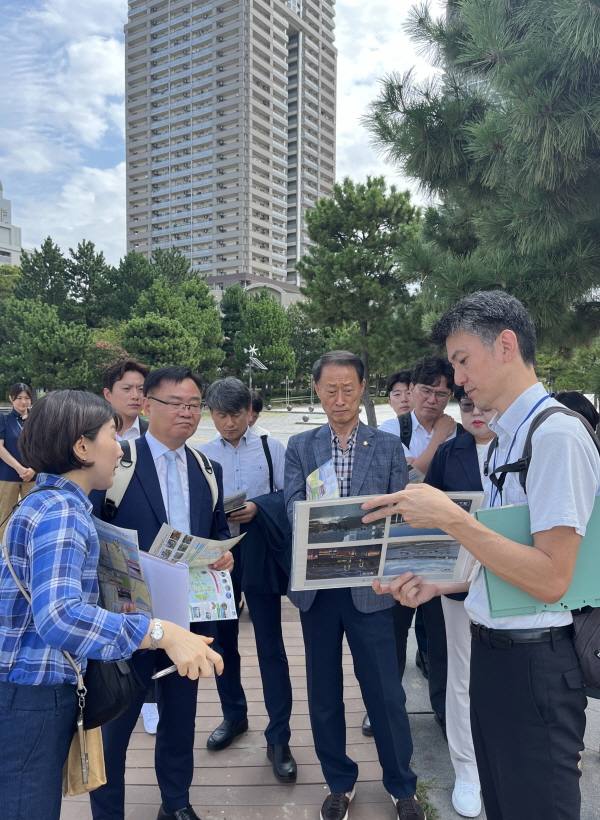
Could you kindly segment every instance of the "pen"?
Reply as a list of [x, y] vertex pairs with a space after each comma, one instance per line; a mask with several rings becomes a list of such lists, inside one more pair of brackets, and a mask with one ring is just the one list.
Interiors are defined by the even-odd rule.
[[160, 671], [153, 675], [151, 679], [155, 680], [177, 671], [177, 665], [173, 665]]

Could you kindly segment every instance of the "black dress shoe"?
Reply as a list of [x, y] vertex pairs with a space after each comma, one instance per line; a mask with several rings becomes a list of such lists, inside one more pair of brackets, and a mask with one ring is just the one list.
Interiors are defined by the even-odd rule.
[[268, 759], [272, 762], [274, 775], [281, 783], [295, 783], [297, 776], [297, 767], [296, 762], [292, 755], [288, 744], [271, 744], [267, 743], [267, 753]]
[[370, 719], [368, 713], [366, 713], [362, 723], [362, 734], [368, 737], [373, 737], [373, 731], [371, 725]]
[[246, 717], [245, 719], [238, 721], [232, 721], [224, 720], [213, 732], [208, 739], [206, 745], [209, 750], [218, 751], [228, 747], [237, 736], [245, 733], [248, 729], [248, 721]]
[[447, 741], [446, 724], [444, 719], [438, 714], [434, 712], [434, 720], [441, 730], [445, 740]]
[[421, 653], [421, 651], [417, 649], [416, 658], [416, 666], [420, 669], [422, 674], [425, 679], [428, 679], [428, 657], [426, 653]]
[[200, 820], [191, 805], [171, 813], [167, 813], [161, 804], [157, 817], [157, 820]]

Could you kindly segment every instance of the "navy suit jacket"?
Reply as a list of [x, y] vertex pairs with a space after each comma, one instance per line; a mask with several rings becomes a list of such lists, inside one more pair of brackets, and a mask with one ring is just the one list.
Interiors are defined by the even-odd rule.
[[[140, 550], [148, 551], [162, 524], [168, 522], [159, 482], [151, 452], [144, 435], [136, 441], [137, 459], [133, 475], [117, 511], [115, 518], [110, 522], [120, 527], [137, 530]], [[219, 489], [218, 503], [213, 517], [211, 492], [195, 456], [187, 451], [187, 459], [190, 501], [190, 526], [192, 535], [222, 540], [230, 537], [228, 526], [223, 508], [223, 489], [221, 464], [211, 461]], [[101, 508], [105, 498], [105, 491], [92, 491], [89, 495], [94, 507], [93, 514], [101, 518]]]
[[[350, 491], [350, 496], [388, 494], [405, 488], [408, 479], [408, 470], [403, 448], [398, 437], [359, 422]], [[293, 522], [294, 501], [306, 500], [306, 479], [310, 473], [332, 459], [330, 425], [326, 424], [319, 428], [298, 434], [290, 438], [286, 452], [284, 488], [286, 506], [289, 520]], [[368, 586], [352, 587], [352, 596], [354, 604], [360, 612], [373, 612], [394, 606], [396, 600], [390, 595], [378, 595]], [[289, 591], [288, 595], [291, 601], [303, 611], [307, 611], [315, 599], [316, 591], [295, 592]]]
[[465, 433], [441, 444], [438, 448], [429, 466], [424, 482], [433, 486], [445, 492], [458, 491], [483, 491], [475, 440], [472, 434], [465, 432]]

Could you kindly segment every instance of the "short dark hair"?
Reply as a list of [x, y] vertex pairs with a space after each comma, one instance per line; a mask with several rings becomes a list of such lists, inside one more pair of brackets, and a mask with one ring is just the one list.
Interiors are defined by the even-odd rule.
[[34, 397], [34, 393], [31, 387], [24, 383], [16, 383], [11, 386], [9, 393], [9, 400], [14, 401], [21, 392], [25, 392], [33, 403]]
[[132, 358], [120, 358], [104, 370], [102, 376], [102, 388], [112, 391], [115, 383], [123, 379], [126, 372], [139, 372], [145, 379], [150, 372], [150, 367]]
[[600, 415], [592, 403], [584, 395], [577, 391], [564, 391], [556, 394], [556, 400], [568, 408], [578, 413], [586, 419], [595, 431], [600, 419]]
[[536, 332], [532, 318], [521, 302], [513, 296], [503, 291], [480, 291], [467, 295], [441, 317], [431, 328], [431, 342], [440, 349], [444, 346], [448, 337], [460, 332], [465, 332], [478, 338], [487, 348], [492, 349], [496, 338], [505, 330], [510, 330], [515, 333], [523, 362], [527, 365], [535, 366]]
[[145, 398], [152, 390], [157, 389], [164, 382], [173, 382], [178, 384], [187, 379], [191, 379], [197, 386], [201, 394], [203, 390], [203, 383], [201, 377], [193, 372], [190, 368], [182, 366], [167, 366], [151, 371], [145, 380], [143, 387], [143, 394]]
[[464, 388], [461, 384], [461, 386], [456, 386], [454, 390], [454, 397], [457, 402], [459, 402], [466, 397], [466, 393]]
[[251, 403], [253, 411], [257, 414], [259, 414], [263, 411], [264, 403], [262, 397], [259, 393], [255, 391], [251, 391]]
[[355, 354], [348, 351], [340, 350], [336, 350], [324, 354], [313, 364], [312, 371], [313, 382], [318, 383], [321, 377], [323, 368], [330, 365], [339, 366], [352, 367], [356, 370], [360, 384], [364, 379], [364, 365], [361, 359]]
[[412, 378], [412, 371], [404, 369], [391, 374], [387, 379], [386, 388], [388, 398], [391, 393], [395, 385], [399, 382], [405, 384], [410, 385]]
[[422, 357], [414, 366], [412, 372], [412, 383], [433, 386], [437, 386], [440, 382], [442, 377], [445, 377], [448, 389], [454, 391], [454, 370], [451, 364], [447, 360], [435, 355]]
[[209, 410], [225, 413], [237, 413], [250, 408], [252, 401], [252, 395], [250, 389], [240, 380], [234, 377], [228, 377], [216, 381], [211, 384], [207, 391], [205, 400]]
[[90, 392], [66, 389], [49, 393], [41, 398], [33, 405], [18, 441], [18, 446], [25, 465], [31, 468], [37, 473], [50, 473], [61, 475], [74, 469], [85, 469], [93, 466], [93, 462], [84, 462], [75, 455], [73, 448], [82, 435], [94, 442], [101, 427], [113, 419], [118, 429], [122, 422], [118, 413], [102, 398]]

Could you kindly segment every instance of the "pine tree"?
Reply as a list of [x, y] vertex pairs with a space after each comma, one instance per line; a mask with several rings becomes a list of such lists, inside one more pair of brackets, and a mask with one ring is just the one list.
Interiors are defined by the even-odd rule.
[[275, 301], [266, 288], [261, 288], [256, 295], [250, 297], [243, 313], [242, 328], [235, 338], [234, 345], [235, 362], [238, 372], [243, 373], [248, 362], [248, 355], [245, 351], [254, 346], [258, 349], [256, 357], [267, 367], [267, 371], [254, 370], [254, 383], [268, 384], [277, 390], [286, 376], [293, 378], [295, 371], [295, 356], [290, 344], [290, 328], [284, 308]]
[[14, 292], [16, 297], [21, 300], [28, 300], [40, 298], [46, 305], [51, 305], [57, 308], [61, 319], [69, 319], [72, 315], [73, 304], [71, 298], [71, 281], [67, 261], [58, 246], [48, 236], [39, 248], [31, 252], [24, 251], [21, 256], [21, 275]]
[[68, 276], [70, 284], [70, 295], [76, 304], [73, 308], [74, 320], [82, 322], [87, 328], [94, 328], [99, 326], [105, 318], [101, 295], [111, 277], [110, 267], [106, 262], [103, 252], [96, 253], [95, 246], [91, 241], [84, 240], [79, 242], [75, 250], [69, 249], [70, 257], [67, 261]]
[[248, 296], [246, 292], [241, 286], [236, 284], [227, 288], [223, 294], [220, 305], [222, 315], [221, 322], [222, 330], [224, 335], [223, 348], [225, 355], [225, 361], [223, 367], [224, 375], [238, 376], [239, 372], [236, 366], [234, 348], [236, 336], [242, 330], [243, 313], [248, 303]]
[[383, 177], [368, 178], [366, 184], [355, 183], [349, 178], [335, 185], [332, 199], [320, 199], [314, 209], [306, 214], [309, 237], [315, 244], [296, 266], [304, 281], [301, 291], [308, 299], [305, 309], [310, 319], [321, 327], [339, 328], [350, 322], [357, 322], [356, 350], [364, 364], [367, 383], [363, 398], [369, 425], [377, 426], [374, 405], [369, 393], [370, 361], [378, 331], [393, 315], [396, 304], [406, 298], [406, 283], [398, 276], [397, 251], [415, 234], [419, 220], [419, 210], [411, 205], [409, 192], [398, 192], [393, 185], [388, 191]]
[[[412, 8], [407, 26], [413, 38], [443, 71], [436, 79], [418, 84], [411, 73], [386, 77], [365, 121], [378, 148], [408, 176], [418, 180], [423, 190], [444, 202], [437, 218], [430, 214], [427, 234], [400, 254], [404, 270], [419, 277], [426, 306], [439, 313], [466, 293], [479, 289], [505, 289], [523, 301], [533, 315], [542, 339], [573, 345], [600, 329], [600, 202], [597, 195], [600, 185], [600, 62], [597, 55], [600, 38], [600, 5], [594, 0], [450, 0], [445, 16], [434, 20], [426, 4]], [[459, 232], [454, 240], [450, 236], [453, 227]]]
[[165, 278], [172, 286], [176, 287], [188, 280], [196, 277], [196, 274], [192, 270], [190, 261], [176, 248], [163, 249], [159, 248], [153, 252], [151, 261], [155, 271], [156, 276]]
[[331, 334], [329, 329], [314, 327], [312, 322], [308, 319], [303, 303], [295, 303], [288, 308], [286, 314], [290, 330], [290, 346], [295, 356], [296, 369], [294, 380], [297, 394], [302, 389], [310, 389], [312, 367], [316, 360], [329, 349], [329, 338]]

